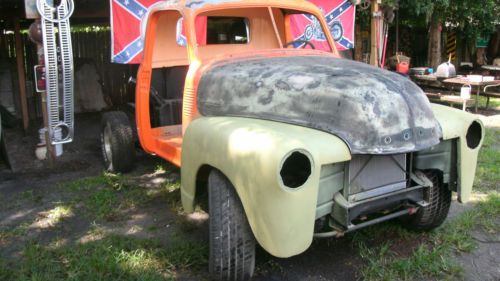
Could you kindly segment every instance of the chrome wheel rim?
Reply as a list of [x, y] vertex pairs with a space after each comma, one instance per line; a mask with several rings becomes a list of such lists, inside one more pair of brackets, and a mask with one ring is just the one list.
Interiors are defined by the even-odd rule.
[[111, 163], [112, 158], [111, 139], [111, 131], [109, 127], [110, 126], [106, 126], [103, 133], [103, 143], [105, 156], [107, 161]]

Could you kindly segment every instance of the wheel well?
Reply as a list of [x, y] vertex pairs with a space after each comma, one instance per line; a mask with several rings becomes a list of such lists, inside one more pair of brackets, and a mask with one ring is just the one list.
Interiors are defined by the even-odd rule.
[[208, 213], [208, 177], [211, 171], [216, 168], [205, 164], [200, 167], [196, 175], [196, 179], [195, 202], [195, 206], [199, 206], [205, 211]]

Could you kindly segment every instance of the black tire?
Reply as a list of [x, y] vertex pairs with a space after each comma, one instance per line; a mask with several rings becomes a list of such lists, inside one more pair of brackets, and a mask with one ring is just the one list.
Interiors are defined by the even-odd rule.
[[430, 204], [425, 207], [420, 207], [416, 214], [407, 217], [403, 219], [403, 223], [406, 227], [414, 230], [423, 231], [431, 230], [441, 225], [445, 220], [448, 214], [451, 203], [451, 192], [447, 187], [443, 185], [442, 176], [440, 172], [436, 171], [424, 171], [425, 175], [433, 182], [433, 187], [427, 188], [424, 194], [424, 200]]
[[125, 173], [130, 171], [133, 169], [135, 160], [135, 149], [132, 129], [127, 115], [123, 112], [117, 111], [103, 113], [101, 125], [101, 146], [104, 164], [107, 171]]
[[239, 281], [249, 280], [253, 274], [255, 266], [255, 248], [256, 242], [248, 222], [243, 208], [234, 188], [227, 178], [220, 171], [214, 170], [210, 174], [208, 180], [209, 206], [209, 227], [210, 245], [209, 268], [212, 278], [216, 280]]

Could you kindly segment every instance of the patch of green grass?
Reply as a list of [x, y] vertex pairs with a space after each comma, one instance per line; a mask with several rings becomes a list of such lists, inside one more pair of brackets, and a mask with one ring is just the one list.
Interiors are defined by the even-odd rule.
[[65, 218], [66, 218], [70, 217], [74, 215], [73, 211], [73, 207], [71, 205], [63, 204], [59, 204], [54, 208], [45, 213], [45, 217], [50, 220], [50, 224], [54, 225], [58, 223]]
[[17, 238], [26, 235], [31, 225], [31, 223], [25, 222], [18, 225], [13, 228], [9, 229], [0, 230], [0, 242], [12, 239], [13, 238]]
[[107, 187], [103, 188], [91, 193], [84, 201], [88, 214], [97, 219], [113, 220], [116, 219], [119, 209], [119, 202], [116, 194], [114, 190]]
[[[179, 190], [180, 186], [180, 182], [163, 184], [159, 187], [151, 188], [140, 186], [133, 180], [118, 174], [114, 174], [105, 172], [101, 175], [94, 177], [85, 178], [64, 184], [61, 188], [78, 193], [82, 195], [75, 199], [75, 203], [83, 203], [86, 213], [91, 219], [104, 220], [117, 220], [121, 211], [131, 208], [137, 208], [145, 206], [152, 201], [158, 199], [163, 201], [174, 210], [181, 212], [180, 194]], [[156, 168], [164, 171], [163, 167]]]
[[[490, 98], [488, 109], [489, 107], [489, 109], [494, 108], [492, 109], [499, 108], [500, 106], [500, 99], [498, 98]], [[479, 106], [484, 107], [482, 106], [486, 106], [487, 98], [483, 96], [480, 96], [479, 99]]]
[[101, 175], [92, 177], [88, 177], [69, 182], [62, 185], [61, 188], [75, 192], [86, 191], [91, 191], [96, 188], [105, 186], [110, 187], [116, 190], [120, 190], [126, 187], [126, 182], [127, 178], [121, 175], [108, 172], [105, 172]]
[[[471, 252], [475, 247], [476, 243], [472, 237], [471, 232], [480, 230], [495, 234], [500, 232], [500, 228], [497, 219], [500, 215], [500, 193], [491, 193], [486, 201], [479, 203], [477, 207], [462, 214], [454, 220], [431, 232], [422, 234], [412, 233], [394, 224], [384, 224], [371, 227], [362, 231], [352, 241], [359, 247], [361, 256], [366, 260], [367, 265], [362, 271], [363, 279], [369, 280], [455, 280], [461, 275], [462, 270], [452, 257], [453, 252]], [[374, 245], [373, 241], [381, 241], [388, 241], [382, 245]], [[406, 249], [399, 248], [401, 244], [405, 245]], [[414, 241], [414, 247], [408, 246]], [[388, 233], [392, 233], [392, 237], [388, 237]]]
[[0, 280], [15, 280], [14, 277], [15, 274], [13, 270], [12, 271], [12, 266], [5, 260], [2, 258], [0, 258]]
[[19, 193], [18, 197], [24, 200], [27, 200], [39, 204], [37, 203], [41, 203], [41, 202], [43, 198], [44, 197], [39, 194], [36, 194], [34, 190], [29, 190]]
[[110, 236], [101, 240], [70, 246], [65, 246], [55, 249], [43, 246], [36, 243], [29, 243], [24, 250], [22, 258], [16, 264], [15, 268], [9, 272], [6, 271], [5, 276], [14, 277], [13, 280], [80, 280], [84, 281], [103, 280], [146, 280], [174, 280], [176, 270], [202, 266], [206, 265], [206, 248], [202, 245], [184, 240], [173, 241], [172, 246], [166, 247], [153, 240], [141, 240], [134, 238], [122, 236]]
[[476, 177], [474, 187], [475, 189], [483, 192], [492, 191], [500, 192], [500, 129], [487, 128], [484, 143], [479, 155]]

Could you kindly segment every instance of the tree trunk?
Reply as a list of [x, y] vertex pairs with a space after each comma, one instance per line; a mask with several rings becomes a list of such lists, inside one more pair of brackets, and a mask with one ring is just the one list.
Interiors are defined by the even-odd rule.
[[434, 12], [431, 18], [430, 29], [429, 33], [428, 54], [428, 65], [433, 68], [437, 68], [438, 65], [442, 62], [441, 53], [441, 23], [439, 18], [436, 12]]

